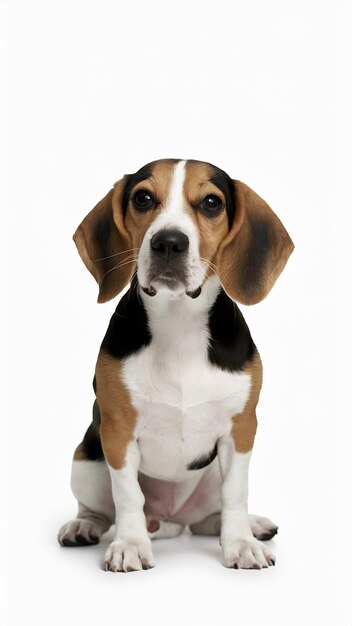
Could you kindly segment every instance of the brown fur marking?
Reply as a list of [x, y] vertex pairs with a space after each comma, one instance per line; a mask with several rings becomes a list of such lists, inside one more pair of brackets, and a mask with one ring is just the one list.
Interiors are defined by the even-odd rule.
[[100, 435], [105, 458], [110, 466], [115, 469], [120, 469], [124, 466], [128, 443], [132, 440], [136, 424], [137, 417], [137, 413], [131, 402], [129, 393], [123, 381], [122, 372], [122, 362], [117, 359], [113, 358], [101, 351], [98, 357], [96, 369], [96, 396], [100, 411], [101, 417]]
[[165, 206], [169, 196], [170, 189], [173, 171], [175, 166], [174, 162], [166, 160], [156, 161], [153, 165], [151, 176], [147, 179], [136, 184], [131, 191], [131, 197], [136, 191], [141, 189], [149, 191], [157, 201], [157, 206], [152, 210], [147, 211], [143, 213], [135, 209], [132, 202], [130, 200], [125, 220], [126, 228], [130, 235], [132, 242], [132, 247], [140, 248], [145, 233], [151, 223]]
[[73, 460], [77, 461], [81, 460], [85, 460], [88, 458], [84, 451], [83, 447], [83, 443], [81, 442], [77, 447], [75, 450], [73, 457]]
[[249, 452], [253, 448], [257, 425], [256, 413], [256, 409], [262, 384], [262, 363], [258, 352], [257, 351], [251, 361], [245, 366], [244, 371], [251, 375], [251, 385], [249, 397], [242, 413], [238, 414], [233, 417], [232, 435], [235, 445], [236, 451], [243, 453]]
[[[206, 163], [192, 162], [186, 164], [186, 172], [184, 188], [185, 203], [186, 201], [185, 209], [193, 220], [198, 230], [200, 239], [199, 244], [199, 252], [201, 259], [215, 264], [216, 255], [219, 247], [223, 239], [227, 236], [229, 230], [228, 223], [227, 214], [224, 209], [219, 215], [208, 218], [195, 208], [207, 195], [214, 194], [221, 198], [225, 207], [226, 201], [220, 189], [209, 180], [212, 173], [210, 166]], [[211, 276], [215, 269], [209, 269], [206, 276]]]
[[131, 242], [128, 233], [125, 228], [122, 212], [122, 195], [125, 181], [121, 180], [108, 193], [88, 214], [81, 223], [74, 234], [73, 238], [83, 261], [96, 280], [99, 286], [98, 302], [104, 302], [112, 298], [124, 288], [131, 278], [134, 270], [133, 264], [125, 261], [130, 260], [130, 254]]

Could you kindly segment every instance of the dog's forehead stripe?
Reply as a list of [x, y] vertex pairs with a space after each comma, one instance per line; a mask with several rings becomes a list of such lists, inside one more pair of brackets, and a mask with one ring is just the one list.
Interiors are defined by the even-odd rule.
[[183, 192], [185, 177], [185, 169], [186, 161], [181, 161], [175, 165], [172, 176], [170, 190], [166, 208], [168, 214], [179, 212], [183, 205]]

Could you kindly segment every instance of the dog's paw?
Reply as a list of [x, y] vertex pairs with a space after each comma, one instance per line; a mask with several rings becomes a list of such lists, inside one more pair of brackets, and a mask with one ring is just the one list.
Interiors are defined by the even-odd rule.
[[145, 539], [121, 539], [113, 541], [109, 546], [104, 558], [104, 571], [125, 572], [136, 571], [144, 569], [149, 569], [155, 566], [149, 538]]
[[97, 544], [100, 540], [103, 530], [98, 524], [91, 520], [78, 518], [67, 523], [60, 528], [58, 535], [58, 540], [61, 546], [68, 547], [73, 547]]
[[253, 537], [254, 538], [248, 538], [230, 539], [222, 540], [222, 545], [225, 567], [239, 569], [237, 568], [250, 569], [260, 569], [275, 565], [275, 557], [269, 552], [267, 548]]
[[256, 515], [249, 515], [249, 521], [251, 530], [254, 536], [258, 539], [262, 541], [266, 541], [271, 539], [277, 534], [278, 530], [278, 526], [269, 519], [268, 518]]

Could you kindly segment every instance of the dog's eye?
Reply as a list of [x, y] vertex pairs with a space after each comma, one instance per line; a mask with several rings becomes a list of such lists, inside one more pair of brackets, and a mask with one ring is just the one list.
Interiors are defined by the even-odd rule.
[[201, 210], [208, 216], [214, 215], [218, 214], [223, 207], [222, 200], [217, 196], [212, 194], [205, 197], [203, 201], [199, 205]]
[[155, 203], [151, 193], [145, 190], [138, 190], [134, 196], [133, 201], [136, 209], [140, 211], [146, 211], [152, 209], [155, 205]]

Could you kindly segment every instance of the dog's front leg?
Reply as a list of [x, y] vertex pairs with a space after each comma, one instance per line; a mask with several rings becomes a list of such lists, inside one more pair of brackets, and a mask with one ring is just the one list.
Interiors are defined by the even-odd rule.
[[251, 455], [251, 451], [243, 453], [237, 450], [232, 436], [220, 438], [218, 445], [218, 454], [223, 481], [222, 488], [221, 534], [220, 541], [223, 550], [224, 566], [233, 568], [258, 569], [275, 564], [275, 558], [259, 540], [255, 539], [250, 528], [248, 512], [248, 471]]
[[115, 469], [109, 466], [111, 478], [113, 498], [116, 512], [115, 529], [115, 536], [105, 555], [104, 566], [105, 571], [134, 571], [154, 567], [154, 562], [151, 547], [151, 542], [147, 532], [145, 515], [143, 511], [144, 497], [137, 479], [137, 475], [140, 457], [137, 441], [132, 441], [128, 446], [125, 466], [120, 469]]
[[101, 415], [100, 435], [105, 458], [109, 468], [111, 478], [112, 494], [115, 506], [115, 536], [105, 555], [104, 566], [105, 571], [134, 571], [154, 567], [154, 562], [143, 509], [144, 503], [144, 497], [138, 481], [138, 470], [140, 462], [140, 454], [136, 437], [136, 412], [130, 401], [128, 391], [123, 382], [123, 377], [121, 373], [121, 365], [117, 360], [101, 353], [97, 362], [96, 376], [96, 393]]

